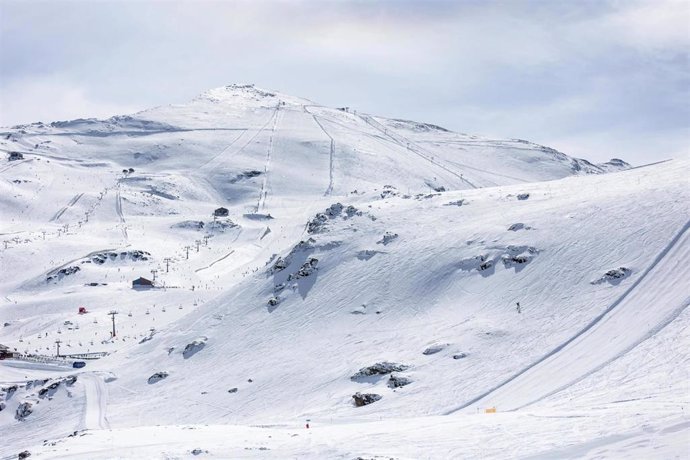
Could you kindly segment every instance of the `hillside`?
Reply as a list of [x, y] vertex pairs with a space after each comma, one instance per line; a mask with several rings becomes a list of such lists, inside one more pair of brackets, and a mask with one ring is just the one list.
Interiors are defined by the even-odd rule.
[[[206, 92], [191, 102], [108, 119], [37, 123], [3, 131], [0, 150], [22, 153], [0, 163], [1, 200], [0, 343], [28, 355], [54, 355], [59, 338], [62, 354], [109, 353], [76, 371], [57, 361], [0, 360], [0, 426], [6, 435], [0, 455], [13, 455], [28, 448], [36, 458], [98, 458], [106, 456], [186, 457], [199, 447], [207, 457], [312, 458], [612, 457], [681, 458], [688, 448], [688, 281], [690, 203], [687, 159], [634, 168], [619, 159], [599, 166], [523, 140], [498, 140], [454, 133], [433, 125], [362, 114], [248, 86], [235, 85]], [[133, 279], [155, 277], [154, 288], [132, 289]], [[22, 402], [30, 403], [31, 412], [18, 421], [15, 411]], [[111, 339], [111, 311], [116, 311], [116, 336]], [[359, 391], [366, 406], [353, 404]]]

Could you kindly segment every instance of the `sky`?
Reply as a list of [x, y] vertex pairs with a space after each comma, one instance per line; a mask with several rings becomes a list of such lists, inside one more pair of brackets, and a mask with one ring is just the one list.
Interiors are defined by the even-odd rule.
[[616, 157], [637, 165], [690, 154], [690, 1], [585, 0], [441, 1], [120, 1], [0, 0], [0, 126], [130, 113], [154, 106], [184, 102], [208, 89], [234, 83], [248, 83], [333, 106], [349, 106], [363, 112], [436, 124], [458, 132], [529, 140], [596, 162]]

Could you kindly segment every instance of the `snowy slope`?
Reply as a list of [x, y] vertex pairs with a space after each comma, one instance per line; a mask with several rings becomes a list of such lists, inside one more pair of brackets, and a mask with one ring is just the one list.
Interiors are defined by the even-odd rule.
[[[77, 372], [51, 363], [0, 362], [0, 386], [20, 386], [0, 415], [3, 432], [9, 433], [0, 453], [7, 456], [28, 447], [38, 458], [95, 458], [144, 452], [146, 457], [185, 456], [201, 445], [209, 456], [419, 458], [545, 456], [542, 458], [596, 456], [682, 457], [688, 447], [688, 315], [688, 159], [631, 169], [620, 160], [598, 166], [525, 141], [488, 139], [452, 133], [436, 126], [323, 107], [303, 99], [238, 85], [209, 91], [187, 104], [156, 108], [131, 116], [30, 125], [7, 130], [0, 149], [23, 152], [25, 158], [2, 163], [1, 274], [0, 343], [26, 353], [52, 355], [59, 337], [62, 353], [109, 352]], [[65, 383], [48, 400], [23, 387], [25, 380], [79, 374], [69, 389]], [[356, 376], [359, 370], [385, 361], [402, 365], [393, 375]], [[19, 401], [39, 402], [23, 421], [15, 420], [14, 411]], [[133, 290], [132, 279], [152, 276], [155, 271], [157, 289]], [[383, 396], [371, 405], [354, 407], [352, 395], [358, 392]], [[117, 310], [117, 337], [110, 339], [110, 310]], [[245, 443], [229, 445], [216, 439], [241, 436]], [[220, 205], [230, 210], [227, 218], [211, 216]], [[156, 372], [166, 372], [166, 378], [148, 382]], [[512, 433], [498, 443], [495, 432]]]

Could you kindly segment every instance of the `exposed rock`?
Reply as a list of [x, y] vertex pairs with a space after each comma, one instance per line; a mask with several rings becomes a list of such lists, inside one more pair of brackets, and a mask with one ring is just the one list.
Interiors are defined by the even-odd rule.
[[357, 380], [366, 377], [376, 375], [384, 375], [389, 374], [393, 372], [401, 372], [407, 370], [411, 366], [403, 364], [383, 361], [367, 367], [361, 368], [358, 372], [351, 376], [351, 380]]
[[17, 407], [16, 411], [15, 418], [20, 421], [23, 420], [29, 415], [33, 412], [33, 404], [29, 402], [23, 402]]
[[309, 238], [309, 239], [305, 241], [301, 241], [296, 245], [292, 249], [288, 255], [284, 257], [279, 257], [270, 269], [271, 273], [279, 272], [287, 268], [292, 262], [293, 258], [294, 258], [302, 253], [312, 251], [314, 248], [314, 243], [316, 242], [313, 238]]
[[109, 260], [114, 261], [118, 259], [122, 260], [143, 261], [147, 261], [150, 257], [150, 253], [146, 251], [140, 250], [133, 250], [129, 251], [123, 251], [119, 253], [115, 252], [106, 252], [98, 253], [91, 255], [91, 261], [96, 264], [102, 265]]
[[236, 183], [236, 182], [256, 177], [262, 174], [263, 174], [263, 172], [258, 170], [249, 170], [241, 173], [237, 175], [229, 180], [230, 183]]
[[342, 216], [343, 210], [345, 210], [345, 219], [358, 215], [362, 215], [363, 214], [351, 205], [346, 207], [340, 203], [334, 203], [322, 213], [317, 213], [307, 224], [307, 232], [311, 234], [315, 233], [319, 233], [327, 230], [327, 222], [338, 217]]
[[444, 204], [444, 206], [462, 206], [468, 204], [464, 199], [460, 199], [455, 201], [454, 201]]
[[311, 257], [300, 267], [295, 278], [306, 277], [310, 275], [317, 270], [318, 259]]
[[528, 193], [522, 193], [517, 195], [517, 200], [527, 200], [530, 196], [530, 194]]
[[382, 199], [383, 199], [400, 195], [397, 189], [397, 188], [391, 185], [384, 185], [383, 190], [380, 195]]
[[205, 347], [207, 341], [207, 337], [201, 337], [187, 344], [183, 350], [182, 354], [185, 359], [189, 358]]
[[171, 228], [191, 229], [194, 230], [201, 230], [205, 227], [205, 223], [203, 221], [199, 221], [187, 220], [188, 221], [183, 221], [172, 225]]
[[392, 374], [389, 379], [386, 385], [390, 388], [399, 388], [408, 385], [413, 382], [412, 381], [412, 380], [406, 377], [398, 376]]
[[234, 387], [230, 389], [229, 388], [228, 393], [236, 393], [238, 392], [238, 388], [236, 387]]
[[149, 384], [153, 384], [158, 382], [168, 377], [169, 373], [165, 371], [160, 371], [155, 373], [148, 378], [148, 382]]
[[80, 267], [76, 266], [69, 266], [71, 267], [66, 267], [59, 270], [55, 272], [51, 275], [46, 278], [46, 281], [59, 280], [66, 276], [72, 275], [80, 271]]
[[609, 270], [601, 277], [597, 280], [590, 283], [593, 284], [600, 284], [606, 282], [613, 284], [617, 284], [624, 279], [628, 277], [632, 273], [631, 269], [624, 267], [620, 267], [616, 269]]
[[457, 360], [466, 358], [468, 355], [469, 354], [462, 352], [464, 353], [458, 353], [453, 355], [453, 359]]
[[354, 403], [356, 407], [360, 407], [371, 404], [383, 398], [381, 395], [372, 393], [363, 393], [357, 392], [352, 396]]
[[382, 239], [377, 242], [377, 244], [381, 244], [386, 245], [390, 243], [394, 240], [398, 238], [399, 235], [396, 233], [387, 232], [383, 235]]
[[513, 223], [508, 229], [508, 231], [513, 231], [524, 230], [529, 230], [533, 228], [522, 223]]
[[26, 450], [19, 453], [17, 458], [20, 460], [26, 459], [31, 456], [31, 453], [27, 450]]

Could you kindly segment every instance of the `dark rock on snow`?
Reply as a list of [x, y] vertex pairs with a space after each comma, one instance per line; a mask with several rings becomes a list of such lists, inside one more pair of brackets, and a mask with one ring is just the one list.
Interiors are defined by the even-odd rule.
[[371, 393], [367, 393], [363, 394], [358, 392], [352, 396], [354, 403], [356, 407], [360, 407], [371, 404], [383, 398], [382, 396], [377, 394]]

